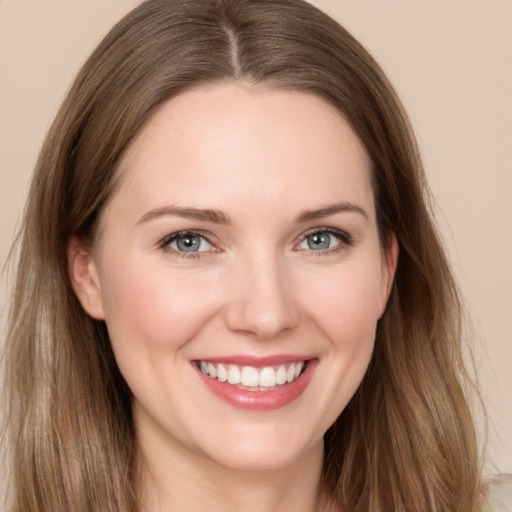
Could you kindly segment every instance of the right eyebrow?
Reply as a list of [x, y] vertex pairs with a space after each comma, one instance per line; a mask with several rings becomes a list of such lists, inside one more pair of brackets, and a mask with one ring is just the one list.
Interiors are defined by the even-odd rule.
[[210, 222], [216, 224], [228, 225], [231, 224], [231, 220], [229, 216], [220, 210], [210, 209], [206, 209], [191, 207], [163, 206], [165, 207], [156, 208], [147, 212], [137, 221], [136, 225], [142, 224], [159, 217], [168, 216], [176, 216], [206, 222]]

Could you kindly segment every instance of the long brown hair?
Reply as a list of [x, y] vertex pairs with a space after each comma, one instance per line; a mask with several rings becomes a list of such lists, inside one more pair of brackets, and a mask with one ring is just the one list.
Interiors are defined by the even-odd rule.
[[6, 434], [12, 512], [129, 511], [137, 509], [137, 497], [133, 494], [134, 436], [130, 392], [117, 368], [104, 323], [89, 318], [75, 297], [68, 277], [66, 251], [70, 238], [76, 234], [92, 244], [101, 211], [116, 184], [121, 156], [141, 126], [164, 100], [203, 83], [238, 81], [312, 93], [333, 104], [350, 123], [371, 158], [378, 222], [383, 245], [392, 231], [400, 244], [399, 264], [387, 310], [378, 325], [375, 349], [369, 369], [356, 395], [325, 436], [325, 458], [322, 487], [325, 497], [334, 507], [352, 512], [479, 512], [480, 472], [476, 438], [465, 391], [468, 382], [461, 355], [461, 312], [457, 289], [431, 216], [425, 179], [417, 146], [405, 112], [383, 72], [367, 52], [346, 30], [313, 6], [298, 0], [147, 0], [121, 20], [103, 40], [80, 71], [49, 132], [39, 156], [18, 241], [18, 270], [11, 303], [5, 354]]

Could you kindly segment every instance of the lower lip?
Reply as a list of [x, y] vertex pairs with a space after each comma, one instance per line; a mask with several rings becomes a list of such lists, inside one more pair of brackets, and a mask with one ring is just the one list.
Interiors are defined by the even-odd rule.
[[193, 365], [203, 381], [211, 392], [227, 403], [239, 409], [258, 411], [266, 411], [278, 409], [287, 405], [300, 396], [307, 386], [315, 370], [318, 363], [318, 359], [308, 361], [305, 369], [301, 375], [292, 382], [268, 391], [251, 391], [240, 389], [225, 382], [221, 382], [204, 374], [195, 364]]

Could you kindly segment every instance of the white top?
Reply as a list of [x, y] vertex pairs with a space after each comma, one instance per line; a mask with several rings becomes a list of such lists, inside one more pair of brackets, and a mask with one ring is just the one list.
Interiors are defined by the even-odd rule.
[[512, 474], [506, 474], [504, 473], [492, 478], [488, 482], [488, 495], [486, 512], [512, 512]]

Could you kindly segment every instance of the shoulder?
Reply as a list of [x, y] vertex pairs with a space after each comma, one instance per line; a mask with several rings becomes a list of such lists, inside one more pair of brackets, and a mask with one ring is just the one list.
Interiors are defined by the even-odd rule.
[[487, 495], [485, 512], [512, 512], [512, 474], [505, 474], [503, 473], [488, 480], [487, 485]]

